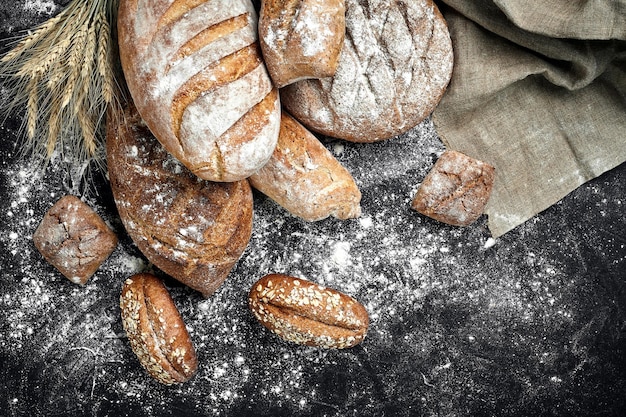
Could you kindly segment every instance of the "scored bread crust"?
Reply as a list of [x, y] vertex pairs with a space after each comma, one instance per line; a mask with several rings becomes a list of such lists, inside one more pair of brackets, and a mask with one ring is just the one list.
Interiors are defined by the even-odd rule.
[[317, 221], [332, 216], [342, 219], [357, 218], [361, 213], [361, 194], [352, 176], [319, 140], [303, 126], [287, 113], [283, 112], [278, 144], [272, 156], [266, 165], [249, 178], [250, 184], [296, 216], [308, 221]]
[[446, 150], [439, 158], [423, 180], [411, 204], [411, 208], [422, 214], [442, 222], [456, 226], [468, 226], [477, 220], [483, 213], [491, 194], [495, 177], [495, 168], [490, 164], [453, 150]]
[[423, 121], [434, 109], [443, 95], [451, 77], [453, 64], [452, 44], [445, 20], [432, 0], [346, 0], [346, 37], [334, 77], [315, 80], [303, 80], [287, 86], [281, 90], [281, 99], [284, 106], [293, 116], [310, 129], [324, 135], [356, 142], [372, 142], [391, 138], [407, 131]]
[[304, 345], [324, 348], [341, 349], [352, 347], [362, 342], [366, 335], [369, 325], [369, 316], [364, 306], [353, 298], [336, 290], [318, 285], [310, 281], [277, 273], [264, 276], [254, 284], [249, 292], [249, 308], [261, 324], [285, 340]]
[[251, 236], [253, 213], [253, 200], [251, 188], [247, 180], [228, 183], [220, 183], [201, 180], [192, 174], [162, 147], [142, 121], [134, 108], [130, 107], [121, 115], [110, 114], [107, 124], [107, 161], [111, 187], [120, 217], [129, 235], [144, 255], [154, 264], [169, 275], [208, 297], [222, 284], [246, 248]]
[[150, 129], [164, 147], [201, 179], [229, 182], [246, 178], [267, 162], [276, 144], [280, 123], [280, 100], [263, 63], [258, 41], [256, 12], [250, 0], [121, 0], [119, 9], [118, 24], [120, 59], [128, 87], [136, 107]]
[[120, 299], [120, 306], [123, 326], [127, 334], [132, 349], [142, 365], [151, 376], [161, 383], [169, 385], [188, 381], [197, 371], [198, 363], [194, 347], [183, 320], [167, 290], [160, 279], [150, 274], [143, 273], [137, 274], [126, 280], [122, 288]]
[[259, 40], [267, 68], [276, 86], [280, 88], [302, 79], [331, 77], [336, 71], [345, 35], [345, 5], [343, 0], [263, 0], [259, 18]]

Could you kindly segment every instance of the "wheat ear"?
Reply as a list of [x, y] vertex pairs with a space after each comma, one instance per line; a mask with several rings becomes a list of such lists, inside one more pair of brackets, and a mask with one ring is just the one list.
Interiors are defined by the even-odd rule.
[[24, 151], [30, 151], [34, 157], [47, 164], [58, 145], [63, 152], [76, 159], [76, 164], [82, 166], [86, 159], [103, 157], [102, 123], [108, 107], [121, 102], [118, 77], [113, 65], [114, 56], [111, 29], [114, 25], [118, 0], [72, 0], [64, 10], [35, 29], [0, 59], [0, 75], [14, 100], [3, 110], [11, 112], [26, 107], [24, 126], [27, 140], [23, 145]]

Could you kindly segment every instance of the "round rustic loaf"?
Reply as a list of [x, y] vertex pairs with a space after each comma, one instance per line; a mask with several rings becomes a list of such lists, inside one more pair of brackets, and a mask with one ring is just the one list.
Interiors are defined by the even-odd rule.
[[247, 246], [251, 236], [253, 212], [253, 201], [251, 188], [247, 180], [228, 183], [219, 183], [202, 180], [195, 176], [161, 146], [132, 107], [124, 115], [110, 116], [107, 123], [107, 162], [111, 186], [120, 217], [128, 233], [141, 251], [152, 263], [177, 280], [201, 292], [206, 297], [213, 293], [223, 282]]
[[263, 62], [258, 40], [256, 11], [250, 0], [157, 0], [151, 1], [121, 0], [118, 21], [120, 57], [127, 84], [135, 105], [148, 126], [164, 147], [200, 178], [215, 181], [236, 181], [247, 177], [267, 162], [276, 145], [280, 124], [280, 104], [277, 90], [273, 86]]
[[281, 102], [290, 113], [311, 130], [333, 137], [358, 142], [372, 142], [390, 138], [406, 131], [417, 125], [432, 112], [440, 100], [451, 77], [453, 62], [452, 45], [445, 20], [432, 0], [346, 0], [346, 37], [336, 73], [331, 79], [304, 80], [290, 85], [281, 90]]

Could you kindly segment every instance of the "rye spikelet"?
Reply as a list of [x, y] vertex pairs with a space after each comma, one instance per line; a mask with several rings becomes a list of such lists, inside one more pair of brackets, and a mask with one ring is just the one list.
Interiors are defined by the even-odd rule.
[[104, 153], [103, 148], [103, 123], [108, 107], [121, 105], [121, 94], [118, 81], [119, 77], [113, 63], [117, 58], [112, 39], [118, 0], [73, 0], [63, 11], [36, 28], [0, 59], [0, 77], [13, 98], [7, 109], [2, 109], [9, 113], [25, 111], [23, 126], [25, 139], [22, 148], [23, 153], [45, 166], [55, 151], [63, 152], [64, 158], [74, 161], [79, 167], [92, 158], [102, 165]]

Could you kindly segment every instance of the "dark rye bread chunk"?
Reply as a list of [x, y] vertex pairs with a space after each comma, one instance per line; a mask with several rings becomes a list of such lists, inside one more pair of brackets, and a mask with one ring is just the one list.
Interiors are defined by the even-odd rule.
[[198, 362], [194, 347], [184, 322], [167, 289], [159, 278], [153, 275], [145, 273], [141, 273], [133, 276], [126, 280], [123, 286], [120, 298], [120, 307], [123, 327], [127, 334], [130, 345], [141, 364], [152, 377], [166, 385], [188, 381], [197, 372]]
[[266, 163], [276, 145], [280, 124], [280, 104], [277, 90], [273, 86], [263, 62], [258, 40], [256, 12], [250, 0], [155, 0], [151, 1], [121, 0], [118, 21], [120, 56], [125, 78], [136, 107], [150, 129], [167, 150], [199, 177], [214, 181], [234, 181], [246, 178]]
[[247, 246], [252, 231], [253, 203], [251, 188], [246, 180], [229, 183], [218, 183], [202, 180], [196, 177], [164, 149], [154, 137], [134, 109], [129, 109], [122, 115], [110, 116], [107, 125], [107, 160], [111, 186], [120, 217], [130, 236], [145, 256], [160, 269], [181, 282], [209, 296], [221, 285]]
[[412, 208], [420, 213], [439, 221], [456, 226], [467, 226], [477, 220], [483, 212], [492, 191], [495, 173], [494, 167], [489, 164], [456, 151], [449, 150], [442, 154], [427, 175], [420, 186], [412, 202]]
[[281, 89], [281, 99], [284, 106], [293, 116], [310, 129], [328, 136], [358, 142], [372, 142], [390, 138], [406, 131], [417, 125], [431, 113], [439, 102], [450, 80], [453, 64], [453, 52], [450, 38], [445, 20], [432, 0], [346, 0], [346, 37], [336, 73], [332, 78], [300, 81]]
[[55, 267], [66, 277], [74, 283], [84, 285], [114, 250], [118, 241], [114, 233], [94, 210], [76, 196], [67, 195], [58, 200], [47, 212], [33, 235], [33, 243], [46, 260]]

